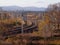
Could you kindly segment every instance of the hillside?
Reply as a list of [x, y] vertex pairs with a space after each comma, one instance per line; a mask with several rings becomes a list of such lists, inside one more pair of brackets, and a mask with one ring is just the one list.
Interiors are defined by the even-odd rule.
[[42, 7], [41, 8], [35, 7], [25, 7], [13, 6], [2, 6], [2, 9], [6, 11], [18, 11], [16, 10], [20, 11], [24, 11], [22, 10], [27, 11], [45, 11], [47, 9]]

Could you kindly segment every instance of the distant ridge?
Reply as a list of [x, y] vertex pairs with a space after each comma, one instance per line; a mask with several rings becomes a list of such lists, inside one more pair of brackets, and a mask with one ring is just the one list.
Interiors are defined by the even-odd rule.
[[1, 6], [2, 8], [2, 10], [9, 11], [18, 11], [16, 10], [20, 11], [24, 11], [22, 10], [27, 11], [45, 11], [47, 9], [42, 7], [41, 8], [35, 7], [25, 7], [13, 6]]

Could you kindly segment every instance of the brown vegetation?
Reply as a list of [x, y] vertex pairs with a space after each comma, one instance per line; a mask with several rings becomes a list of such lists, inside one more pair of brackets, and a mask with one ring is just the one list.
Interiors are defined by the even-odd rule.
[[[5, 44], [5, 45], [9, 45], [10, 44], [10, 45], [35, 45], [36, 44], [37, 45], [38, 44], [38, 45], [42, 45], [42, 44], [45, 45], [46, 44], [47, 45], [47, 44], [56, 44], [56, 45], [60, 45], [60, 36], [58, 41], [58, 38], [57, 39], [53, 39], [53, 38], [57, 38], [53, 36], [55, 35], [55, 32], [54, 31], [59, 29], [60, 30], [60, 13], [59, 14], [60, 10], [59, 9], [60, 9], [60, 6], [57, 6], [55, 3], [54, 5], [51, 5], [54, 8], [48, 7], [49, 10], [47, 12], [43, 12], [43, 15], [41, 16], [40, 15], [36, 15], [34, 13], [33, 14], [32, 13], [31, 14], [29, 13], [28, 13], [26, 18], [28, 19], [26, 20], [27, 22], [25, 22], [25, 20], [22, 19], [22, 16], [21, 17], [17, 17], [16, 16], [14, 17], [14, 16], [12, 16], [10, 13], [0, 13], [1, 16], [0, 16], [0, 36], [2, 34], [3, 31], [8, 31], [10, 29], [10, 30], [13, 29], [15, 27], [16, 28], [16, 27], [20, 27], [22, 23], [22, 25], [27, 24], [27, 26], [31, 25], [31, 22], [34, 23], [38, 27], [37, 29], [38, 31], [35, 32], [34, 30], [32, 33], [28, 33], [28, 34], [26, 33], [26, 34], [23, 33], [23, 34], [16, 34], [17, 35], [7, 36], [4, 39], [0, 39], [0, 45], [4, 45]], [[37, 38], [31, 38], [31, 37], [39, 37], [39, 40], [36, 40]], [[60, 33], [56, 33], [57, 35], [60, 35]], [[51, 11], [50, 9], [52, 9]], [[35, 30], [35, 29], [32, 29]], [[59, 8], [59, 9], [58, 9]], [[40, 13], [39, 13], [40, 14]], [[40, 17], [39, 16], [40, 16]], [[42, 17], [42, 18], [41, 17]], [[41, 18], [41, 19], [40, 18]], [[8, 33], [8, 32], [7, 33]], [[33, 44], [34, 43], [34, 44]]]

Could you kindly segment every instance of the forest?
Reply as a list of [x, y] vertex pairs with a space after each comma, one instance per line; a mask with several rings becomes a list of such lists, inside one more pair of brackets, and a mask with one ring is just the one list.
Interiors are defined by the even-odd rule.
[[41, 11], [43, 12], [39, 11], [37, 12], [33, 11], [29, 12], [31, 11], [27, 11], [25, 12], [26, 11], [21, 12], [17, 11], [10, 11], [12, 12], [8, 11], [2, 11], [1, 9], [0, 14], [0, 45], [60, 45], [60, 3], [55, 3], [57, 4], [49, 5], [48, 8], [47, 7], [46, 11]]

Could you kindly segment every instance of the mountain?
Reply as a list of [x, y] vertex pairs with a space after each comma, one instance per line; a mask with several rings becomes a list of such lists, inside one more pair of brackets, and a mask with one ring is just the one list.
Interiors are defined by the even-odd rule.
[[46, 9], [47, 8], [43, 8], [33, 7], [24, 7], [24, 10], [27, 11], [45, 11]]
[[45, 11], [46, 9], [47, 8], [43, 8], [33, 7], [25, 7], [13, 6], [2, 6], [2, 10], [9, 11], [18, 11], [16, 10], [20, 11], [24, 11], [22, 10], [27, 11]]

